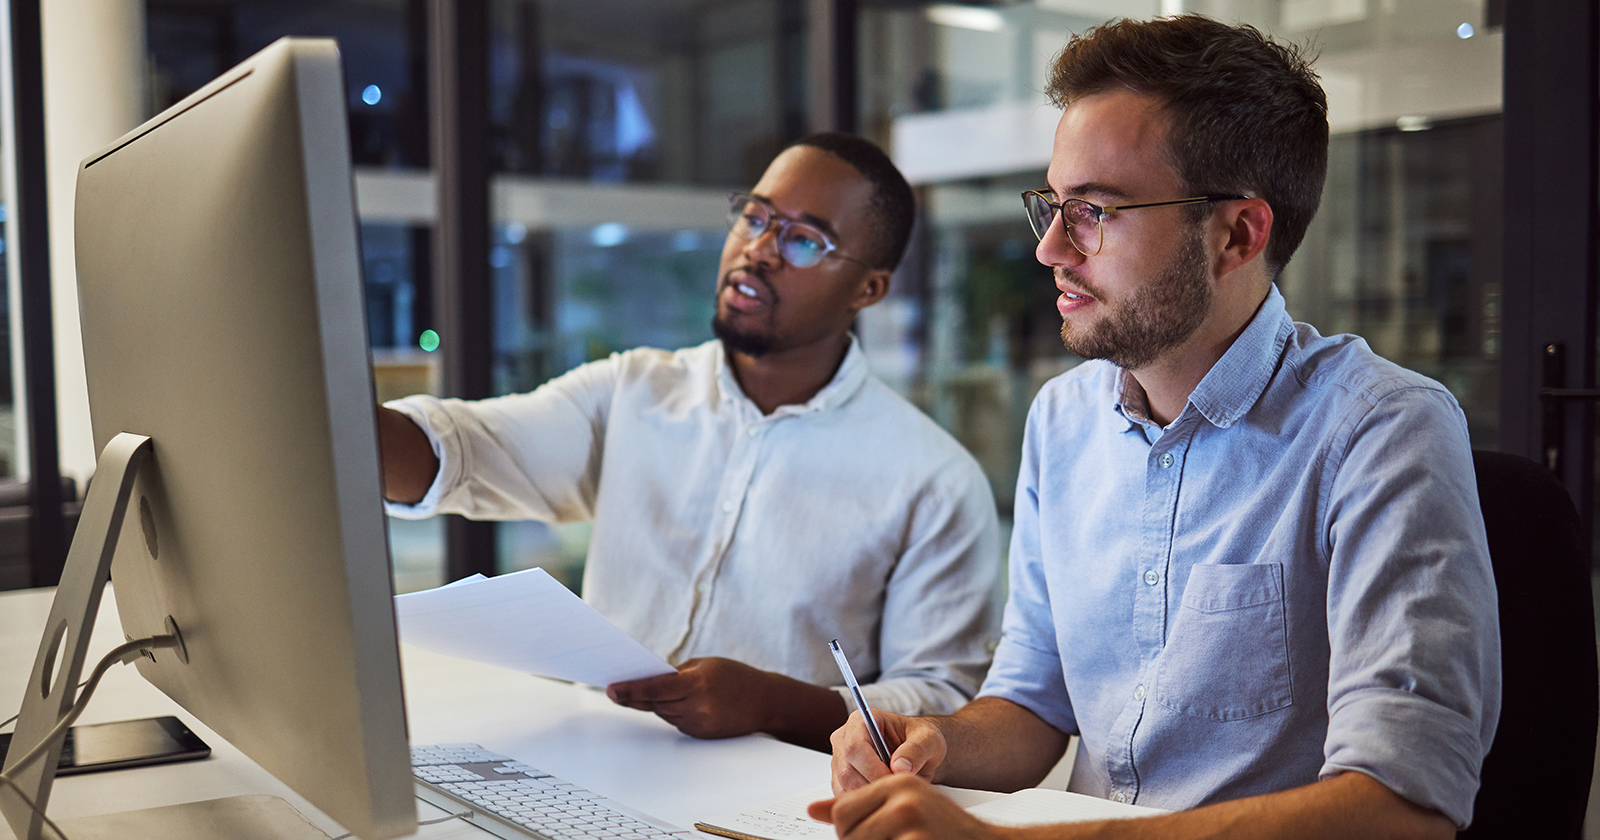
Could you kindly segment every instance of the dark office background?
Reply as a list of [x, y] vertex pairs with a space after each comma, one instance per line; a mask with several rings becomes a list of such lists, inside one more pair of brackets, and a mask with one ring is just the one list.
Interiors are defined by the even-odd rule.
[[[464, 54], [484, 62], [482, 153], [494, 197], [482, 249], [481, 305], [464, 320], [439, 308], [458, 290], [437, 284], [441, 215], [422, 192], [416, 207], [361, 219], [370, 330], [381, 395], [453, 389], [448, 358], [464, 359], [463, 337], [482, 336], [483, 394], [526, 390], [587, 360], [635, 346], [683, 346], [709, 338], [710, 290], [723, 232], [716, 206], [725, 191], [748, 186], [781, 146], [815, 127], [853, 128], [891, 147], [897, 125], [909, 118], [1037, 102], [1044, 63], [1067, 35], [1103, 20], [1087, 0], [953, 4], [892, 0], [585, 0], [492, 0], [484, 4], [480, 50]], [[1358, 332], [1385, 356], [1443, 381], [1464, 405], [1475, 446], [1523, 452], [1555, 465], [1586, 512], [1594, 495], [1592, 412], [1584, 402], [1540, 400], [1540, 387], [1592, 388], [1594, 333], [1593, 247], [1594, 193], [1580, 173], [1556, 172], [1539, 148], [1593, 149], [1594, 120], [1573, 120], [1574, 107], [1594, 109], [1593, 33], [1573, 35], [1550, 15], [1467, 0], [1385, 5], [1350, 14], [1349, 4], [1205, 2], [1184, 7], [1227, 17], [1239, 13], [1282, 37], [1315, 41], [1333, 83], [1355, 55], [1441, 54], [1457, 42], [1481, 51], [1521, 25], [1528, 38], [1505, 40], [1504, 94], [1471, 106], [1336, 126], [1324, 203], [1305, 244], [1279, 282], [1293, 314], [1329, 332]], [[1014, 197], [1043, 180], [1040, 168], [934, 179], [917, 188], [923, 215], [890, 299], [864, 314], [858, 328], [876, 372], [953, 432], [982, 462], [1003, 512], [1009, 511], [1024, 411], [1042, 382], [1076, 363], [1059, 345], [1049, 285]], [[335, 37], [344, 55], [357, 186], [391, 187], [431, 175], [429, 4], [421, 0], [145, 0], [146, 112], [153, 115], [283, 34]], [[498, 526], [473, 563], [489, 572], [544, 564], [576, 587], [587, 538], [582, 528], [518, 523]], [[456, 571], [436, 524], [396, 523], [393, 530], [401, 588], [429, 585]], [[604, 207], [627, 209], [633, 195], [688, 210], [681, 219], [607, 221]], [[530, 220], [518, 199], [590, 201], [603, 215], [564, 218], [564, 205]]]

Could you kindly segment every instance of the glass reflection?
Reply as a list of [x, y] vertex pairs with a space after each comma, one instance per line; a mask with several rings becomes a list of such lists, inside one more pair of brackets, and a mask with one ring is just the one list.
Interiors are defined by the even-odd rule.
[[[1330, 104], [1331, 164], [1321, 209], [1303, 245], [1278, 281], [1293, 315], [1326, 331], [1363, 335], [1380, 354], [1444, 382], [1464, 405], [1475, 446], [1493, 448], [1497, 435], [1500, 239], [1500, 29], [1477, 2], [1351, 4], [1337, 0], [1038, 0], [984, 9], [982, 20], [937, 3], [868, 4], [861, 14], [861, 123], [868, 135], [886, 144], [919, 191], [925, 220], [918, 242], [925, 261], [913, 294], [896, 293], [923, 327], [905, 336], [916, 347], [902, 388], [978, 455], [1005, 510], [1011, 500], [1026, 409], [1042, 382], [1078, 363], [1061, 348], [1049, 272], [1033, 259], [1033, 237], [1014, 195], [1043, 183], [1057, 114], [1041, 96], [1050, 61], [1070, 36], [1111, 18], [1188, 11], [1254, 24], [1278, 38], [1315, 42]], [[1472, 26], [1473, 38], [1459, 37], [1462, 23]]]

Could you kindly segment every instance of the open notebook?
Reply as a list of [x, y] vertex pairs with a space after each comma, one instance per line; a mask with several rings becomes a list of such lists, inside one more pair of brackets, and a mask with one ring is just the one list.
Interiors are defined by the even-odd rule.
[[[1095, 797], [1046, 789], [1027, 789], [1009, 794], [936, 786], [939, 790], [973, 815], [993, 824], [1016, 826], [1141, 817], [1166, 813], [1160, 809], [1117, 803]], [[809, 819], [806, 813], [807, 804], [833, 796], [830, 788], [824, 784], [751, 809], [694, 823], [699, 831], [741, 840], [824, 840], [835, 837], [834, 826]]]

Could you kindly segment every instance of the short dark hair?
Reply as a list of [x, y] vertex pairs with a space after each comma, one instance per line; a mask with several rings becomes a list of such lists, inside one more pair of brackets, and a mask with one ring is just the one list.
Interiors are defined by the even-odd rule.
[[820, 149], [841, 159], [859, 172], [873, 187], [868, 211], [877, 218], [869, 242], [870, 253], [862, 255], [862, 259], [876, 268], [892, 270], [897, 267], [906, 249], [915, 217], [915, 203], [912, 189], [896, 166], [878, 145], [867, 139], [854, 135], [831, 131], [809, 134], [791, 143], [788, 148], [802, 146]]
[[1264, 257], [1274, 279], [1298, 247], [1319, 204], [1326, 173], [1329, 136], [1326, 97], [1306, 53], [1298, 46], [1276, 43], [1249, 25], [1231, 26], [1203, 16], [1190, 14], [1147, 21], [1117, 20], [1072, 37], [1054, 61], [1046, 91], [1053, 103], [1065, 109], [1077, 98], [1121, 88], [1160, 100], [1171, 121], [1167, 152], [1173, 168], [1185, 182], [1186, 194], [1243, 193], [1264, 198], [1274, 211], [1274, 223]]

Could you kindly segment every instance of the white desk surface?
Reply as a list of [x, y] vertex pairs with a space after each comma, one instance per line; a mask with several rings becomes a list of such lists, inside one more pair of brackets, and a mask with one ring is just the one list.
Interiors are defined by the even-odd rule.
[[[411, 743], [420, 744], [470, 742], [533, 765], [634, 808], [682, 826], [827, 783], [829, 756], [758, 735], [710, 742], [687, 737], [653, 715], [615, 706], [599, 691], [401, 647]], [[56, 781], [47, 811], [54, 818], [84, 816], [248, 793], [281, 795], [332, 836], [345, 831], [141, 678], [132, 666], [115, 666], [107, 674], [79, 724], [170, 714], [178, 716], [212, 747], [212, 757], [199, 761], [71, 776]], [[0, 594], [0, 720], [18, 710], [55, 590], [27, 590]], [[122, 640], [113, 596], [108, 587], [91, 642], [89, 666]], [[480, 840], [491, 836], [457, 820], [419, 829], [418, 838]], [[419, 801], [419, 818], [427, 820], [444, 814]]]

